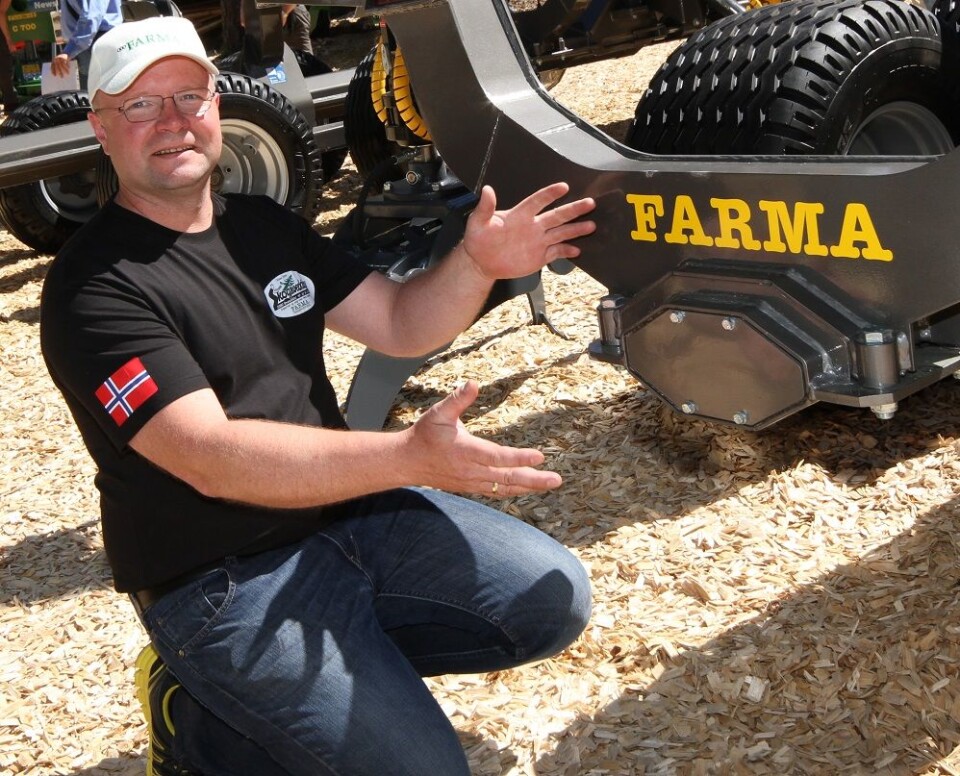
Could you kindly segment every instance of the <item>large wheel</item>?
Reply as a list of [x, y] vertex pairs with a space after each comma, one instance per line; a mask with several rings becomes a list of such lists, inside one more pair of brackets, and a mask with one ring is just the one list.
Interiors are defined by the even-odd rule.
[[769, 6], [718, 21], [691, 37], [668, 58], [640, 103], [625, 142], [633, 148], [657, 154], [936, 154], [951, 151], [960, 139], [960, 123], [951, 75], [941, 67], [942, 49], [937, 19], [927, 9], [897, 0], [814, 0]]
[[[323, 177], [321, 155], [308, 122], [292, 103], [281, 94], [262, 82], [234, 73], [221, 73], [217, 78], [217, 90], [221, 95], [220, 113], [223, 138], [223, 149], [218, 166], [212, 178], [213, 190], [225, 193], [265, 194], [312, 222], [320, 211]], [[104, 156], [98, 173], [98, 185], [101, 202], [116, 193], [116, 177], [108, 157]]]
[[[22, 242], [39, 252], [55, 253], [65, 241], [97, 211], [98, 205], [95, 185], [96, 167], [80, 172], [0, 189], [0, 216], [10, 232]], [[18, 107], [0, 126], [0, 136], [12, 135], [84, 120], [90, 109], [89, 100], [85, 92], [62, 92], [32, 99]]]

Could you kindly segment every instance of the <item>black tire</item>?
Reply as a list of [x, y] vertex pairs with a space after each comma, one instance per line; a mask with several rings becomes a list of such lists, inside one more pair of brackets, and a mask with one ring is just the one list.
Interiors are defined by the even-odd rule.
[[[223, 137], [223, 150], [219, 165], [213, 176], [213, 190], [225, 193], [265, 194], [312, 222], [319, 212], [324, 181], [320, 154], [309, 123], [290, 101], [264, 83], [236, 73], [221, 72], [217, 79], [217, 91], [221, 93], [220, 114]], [[116, 192], [117, 180], [108, 157], [104, 156], [98, 174], [99, 201], [104, 202]]]
[[690, 38], [667, 59], [640, 103], [625, 142], [633, 148], [657, 154], [934, 154], [950, 152], [960, 139], [957, 103], [951, 93], [951, 77], [941, 66], [941, 43], [937, 20], [928, 10], [899, 0], [812, 0], [768, 6], [717, 21]]
[[[339, 175], [347, 154], [347, 148], [337, 148], [321, 153], [323, 175], [326, 182], [331, 181]], [[333, 70], [317, 57], [304, 51], [294, 50], [293, 52], [302, 74], [307, 77], [329, 74]], [[222, 71], [226, 71], [249, 75], [245, 68], [242, 52], [234, 52], [220, 58], [217, 62], [217, 67]]]
[[[362, 178], [367, 179], [381, 163], [403, 151], [401, 146], [387, 138], [386, 131], [373, 106], [371, 87], [371, 78], [374, 59], [378, 51], [377, 45], [358, 64], [348, 87], [344, 128], [347, 146], [351, 157]], [[402, 171], [395, 167], [383, 172], [385, 181], [402, 178]]]
[[[0, 216], [10, 232], [22, 242], [41, 253], [55, 253], [74, 232], [95, 214], [98, 209], [96, 186], [96, 166], [80, 172], [0, 189]], [[8, 116], [0, 126], [0, 137], [32, 131], [84, 120], [90, 109], [89, 100], [85, 92], [63, 92], [33, 98], [20, 106]]]

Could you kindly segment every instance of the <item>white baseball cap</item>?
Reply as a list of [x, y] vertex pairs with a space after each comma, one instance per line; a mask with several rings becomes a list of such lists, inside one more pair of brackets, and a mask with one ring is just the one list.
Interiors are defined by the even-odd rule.
[[212, 75], [217, 75], [219, 71], [208, 58], [202, 42], [191, 21], [185, 17], [157, 16], [141, 20], [122, 23], [101, 36], [92, 47], [87, 88], [91, 101], [99, 90], [109, 94], [119, 94], [125, 90], [149, 67], [162, 59], [176, 56], [189, 58], [201, 65]]

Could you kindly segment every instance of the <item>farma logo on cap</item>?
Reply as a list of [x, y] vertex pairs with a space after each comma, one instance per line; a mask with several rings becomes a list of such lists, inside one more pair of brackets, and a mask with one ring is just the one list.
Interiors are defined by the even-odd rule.
[[183, 17], [159, 16], [136, 21], [122, 23], [105, 34], [93, 45], [88, 80], [88, 92], [92, 101], [98, 90], [111, 94], [119, 94], [128, 88], [146, 69], [162, 59], [169, 57], [185, 57], [198, 63], [214, 76], [220, 72], [207, 56], [204, 45], [191, 21]]
[[116, 49], [118, 54], [127, 51], [132, 51], [143, 45], [158, 44], [163, 44], [177, 41], [177, 36], [171, 34], [155, 33], [134, 37]]

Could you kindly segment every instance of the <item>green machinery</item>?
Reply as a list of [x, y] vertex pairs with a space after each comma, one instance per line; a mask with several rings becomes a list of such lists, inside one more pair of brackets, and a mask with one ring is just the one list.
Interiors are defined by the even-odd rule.
[[57, 44], [57, 32], [55, 20], [59, 5], [57, 0], [23, 0], [14, 3], [7, 15], [7, 21], [15, 46], [13, 51], [15, 87], [22, 97], [29, 98], [40, 94], [42, 65], [53, 58]]

